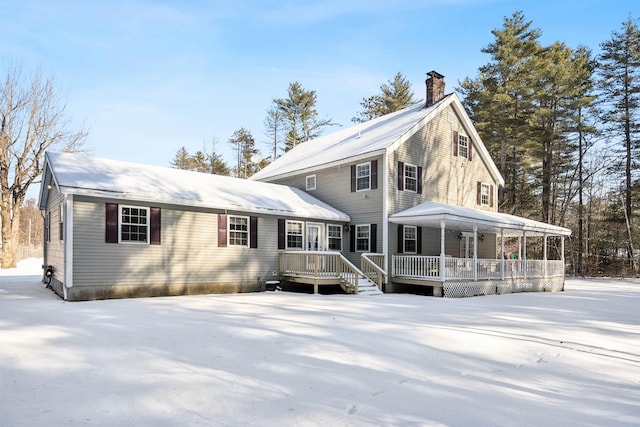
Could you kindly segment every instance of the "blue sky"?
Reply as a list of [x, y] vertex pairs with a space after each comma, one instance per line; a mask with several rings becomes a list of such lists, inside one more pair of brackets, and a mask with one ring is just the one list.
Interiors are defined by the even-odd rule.
[[349, 127], [362, 99], [379, 92], [379, 86], [401, 71], [411, 82], [417, 98], [424, 98], [425, 73], [433, 69], [445, 75], [448, 92], [454, 91], [460, 80], [475, 76], [479, 67], [491, 59], [480, 51], [494, 39], [490, 31], [503, 25], [503, 18], [519, 10], [543, 32], [542, 43], [564, 41], [570, 48], [583, 44], [598, 52], [600, 43], [610, 38], [628, 17], [640, 18], [640, 3], [636, 0], [525, 1], [503, 0], [416, 0], [208, 1], [204, 0], [126, 1], [110, 0], [0, 1], [3, 21], [0, 27], [0, 59], [3, 73], [9, 63], [21, 63], [26, 71], [39, 67], [54, 77], [67, 104], [67, 114], [76, 129], [84, 125], [89, 133], [85, 146], [90, 155], [167, 166], [182, 145], [192, 152], [217, 139], [216, 149], [230, 165], [236, 161], [227, 141], [234, 131], [244, 127], [252, 133], [265, 157], [269, 154], [263, 122], [273, 99], [285, 96], [289, 83], [299, 81], [306, 90], [316, 90], [319, 115]]

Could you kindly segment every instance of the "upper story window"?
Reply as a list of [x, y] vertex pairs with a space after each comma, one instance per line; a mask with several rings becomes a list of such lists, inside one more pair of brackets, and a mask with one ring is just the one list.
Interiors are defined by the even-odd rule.
[[417, 166], [408, 164], [404, 164], [404, 189], [408, 191], [417, 192], [418, 187]]
[[471, 161], [472, 159], [472, 148], [473, 144], [471, 139], [466, 135], [461, 134], [454, 130], [453, 135], [453, 155], [456, 156], [465, 158]]
[[120, 206], [120, 242], [143, 243], [148, 243], [149, 239], [149, 228], [148, 224], [149, 212], [149, 208], [142, 207]]
[[237, 216], [229, 215], [228, 220], [229, 246], [242, 246], [246, 247], [249, 246], [249, 218], [244, 216]]
[[316, 188], [316, 175], [311, 175], [306, 177], [306, 190], [315, 190]]
[[494, 203], [494, 186], [490, 184], [477, 181], [477, 193], [476, 204], [485, 207], [493, 207]]
[[366, 190], [370, 189], [370, 172], [371, 170], [370, 163], [363, 163], [365, 164], [360, 164], [356, 166], [356, 191]]
[[398, 161], [398, 191], [407, 191], [422, 194], [422, 167], [410, 164], [406, 164], [402, 161]]
[[355, 165], [351, 165], [351, 184], [351, 192], [378, 189], [378, 167], [378, 159], [368, 162]]
[[490, 185], [485, 183], [481, 183], [481, 205], [485, 206], [489, 206], [490, 202]]
[[468, 137], [464, 135], [459, 134], [458, 137], [458, 155], [461, 157], [468, 158], [468, 152], [469, 148], [468, 141]]
[[299, 221], [286, 221], [286, 249], [303, 249], [303, 222]]
[[342, 227], [339, 225], [335, 225], [329, 224], [331, 225], [327, 225], [328, 247], [329, 250], [333, 250], [342, 251]]

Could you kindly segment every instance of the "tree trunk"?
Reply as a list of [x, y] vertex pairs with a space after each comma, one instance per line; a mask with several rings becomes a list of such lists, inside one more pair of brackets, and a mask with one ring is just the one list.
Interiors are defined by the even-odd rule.
[[[15, 268], [17, 265], [17, 248], [19, 233], [19, 221], [20, 213], [19, 209], [12, 209], [12, 206], [10, 194], [3, 194], [0, 206], [0, 216], [2, 224], [2, 247], [0, 255], [0, 268]], [[4, 193], [9, 191], [4, 191]]]

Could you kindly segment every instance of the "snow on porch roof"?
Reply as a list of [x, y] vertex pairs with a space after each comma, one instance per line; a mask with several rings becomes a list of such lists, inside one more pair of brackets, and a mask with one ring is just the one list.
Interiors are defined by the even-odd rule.
[[445, 221], [445, 228], [466, 231], [471, 230], [473, 226], [477, 225], [479, 231], [500, 233], [500, 230], [504, 230], [504, 236], [518, 236], [525, 232], [529, 235], [543, 235], [568, 236], [572, 233], [569, 229], [524, 218], [508, 214], [488, 211], [433, 202], [426, 202], [390, 216], [390, 222], [411, 225], [429, 226], [439, 228], [441, 219]]
[[[153, 203], [162, 203], [220, 209], [242, 212], [257, 213], [346, 222], [351, 221], [349, 216], [299, 189], [282, 185], [259, 182], [230, 177], [92, 157], [71, 153], [58, 153], [48, 152], [46, 156], [46, 167], [51, 169], [53, 182], [63, 194], [74, 194]], [[41, 190], [41, 199], [48, 192]], [[43, 179], [43, 186], [50, 184]]]

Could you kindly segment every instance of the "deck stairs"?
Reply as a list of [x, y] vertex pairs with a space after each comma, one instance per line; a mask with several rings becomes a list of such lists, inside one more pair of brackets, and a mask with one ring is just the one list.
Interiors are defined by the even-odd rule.
[[374, 282], [370, 280], [365, 276], [361, 274], [358, 279], [358, 295], [379, 295], [383, 294], [383, 293]]

